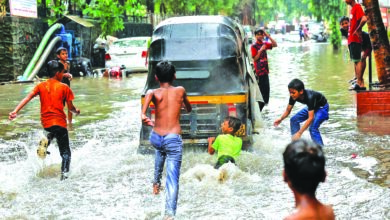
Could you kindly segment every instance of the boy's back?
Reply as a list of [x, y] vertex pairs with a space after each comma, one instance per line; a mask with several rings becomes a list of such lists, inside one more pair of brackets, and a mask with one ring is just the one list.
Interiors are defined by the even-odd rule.
[[42, 124], [44, 128], [50, 127], [56, 125], [67, 128], [66, 116], [63, 110], [64, 108], [64, 101], [73, 101], [74, 97], [72, 90], [66, 85], [62, 83], [57, 80], [51, 78], [46, 81], [39, 84], [33, 89], [34, 96], [39, 95], [41, 103], [41, 116]]
[[296, 212], [285, 218], [285, 220], [334, 220], [335, 218], [332, 206], [328, 205], [325, 205], [317, 201], [316, 200], [315, 204], [308, 204], [305, 206], [301, 206], [299, 210]]
[[155, 126], [154, 126], [153, 130], [160, 135], [175, 134], [181, 134], [180, 119], [180, 115], [182, 103], [186, 100], [186, 95], [184, 87], [177, 87], [169, 86], [167, 87], [163, 87], [153, 90], [153, 94], [152, 101], [155, 104], [156, 112]]

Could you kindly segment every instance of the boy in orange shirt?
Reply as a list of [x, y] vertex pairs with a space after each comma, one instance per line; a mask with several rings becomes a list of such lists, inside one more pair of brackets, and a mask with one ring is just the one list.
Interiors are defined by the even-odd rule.
[[60, 154], [62, 158], [61, 175], [61, 180], [67, 179], [71, 158], [71, 151], [69, 145], [69, 139], [67, 127], [66, 116], [64, 112], [64, 99], [70, 111], [76, 114], [80, 114], [80, 110], [75, 107], [72, 102], [74, 98], [72, 90], [66, 85], [60, 82], [62, 81], [64, 70], [64, 65], [60, 62], [52, 60], [48, 64], [48, 71], [51, 78], [44, 82], [38, 84], [17, 106], [14, 111], [9, 113], [9, 119], [12, 120], [16, 118], [19, 111], [33, 98], [38, 95], [40, 96], [41, 110], [41, 122], [45, 130], [49, 132], [48, 134], [49, 144], [51, 139], [56, 138], [59, 148]]

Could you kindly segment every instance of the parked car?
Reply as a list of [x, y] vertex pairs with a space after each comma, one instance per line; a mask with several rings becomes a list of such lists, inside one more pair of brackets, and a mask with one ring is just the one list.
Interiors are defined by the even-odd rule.
[[148, 53], [148, 41], [150, 41], [150, 37], [133, 37], [127, 38], [118, 39], [114, 41], [105, 55], [105, 61], [106, 59], [105, 68], [110, 69], [113, 67], [124, 67], [124, 72], [125, 70], [126, 75], [133, 72], [148, 72], [148, 66], [146, 58]]
[[[207, 138], [220, 134], [220, 126], [226, 116], [237, 116], [242, 122], [241, 133], [245, 147], [249, 147], [252, 142], [252, 130], [256, 112], [254, 108], [259, 108], [254, 90], [258, 89], [253, 71], [249, 63], [250, 58], [248, 54], [244, 31], [241, 25], [227, 17], [221, 16], [186, 16], [169, 18], [159, 24], [154, 30], [149, 52], [149, 67], [147, 81], [140, 99], [143, 105], [146, 92], [150, 89], [159, 88], [159, 83], [155, 80], [154, 71], [157, 63], [163, 60], [169, 60], [176, 68], [176, 77], [173, 86], [184, 86], [192, 106], [192, 112], [187, 113], [183, 107], [180, 122], [184, 146], [207, 147]], [[149, 152], [153, 149], [148, 140], [152, 127], [143, 125], [140, 132], [139, 152]], [[149, 118], [154, 119], [155, 109], [152, 103], [146, 113]]]

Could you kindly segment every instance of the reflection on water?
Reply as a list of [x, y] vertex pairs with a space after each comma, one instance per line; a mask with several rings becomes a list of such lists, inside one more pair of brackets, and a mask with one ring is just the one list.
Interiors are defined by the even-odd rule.
[[[215, 156], [208, 155], [206, 151], [186, 152], [183, 159], [177, 215], [177, 219], [281, 219], [293, 210], [294, 202], [292, 194], [282, 179], [282, 153], [290, 138], [288, 119], [275, 129], [271, 123], [284, 111], [288, 101], [287, 83], [293, 78], [301, 78], [308, 87], [326, 94], [330, 104], [330, 118], [322, 127], [327, 159], [327, 182], [320, 184], [317, 195], [322, 202], [332, 204], [338, 219], [389, 219], [390, 190], [389, 167], [389, 135], [363, 131], [359, 125], [369, 123], [356, 117], [356, 110], [354, 106], [354, 93], [347, 90], [349, 80], [353, 72], [352, 64], [345, 61], [342, 51], [334, 54], [330, 46], [323, 44], [305, 44], [280, 45], [269, 53], [270, 65], [271, 99], [263, 114], [263, 125], [255, 139], [253, 152], [244, 152], [237, 162], [237, 167], [227, 164], [217, 171], [212, 168], [216, 161]], [[36, 146], [42, 131], [39, 119], [39, 100], [35, 99], [22, 110], [18, 119], [10, 123], [6, 119], [9, 111], [33, 88], [32, 84], [0, 86], [1, 117], [0, 143], [0, 218], [21, 219], [160, 219], [164, 208], [164, 194], [152, 196], [153, 155], [137, 155], [140, 124], [140, 96], [145, 80], [145, 74], [134, 74], [123, 80], [95, 78], [76, 78], [71, 86], [76, 95], [75, 105], [81, 109], [81, 115], [75, 118], [74, 126], [70, 133], [72, 152], [72, 160], [70, 178], [64, 182], [59, 181], [60, 158], [56, 144], [49, 147], [51, 154], [43, 161], [36, 156]], [[296, 112], [303, 105], [297, 105], [291, 114]], [[307, 131], [303, 137], [309, 138]]]

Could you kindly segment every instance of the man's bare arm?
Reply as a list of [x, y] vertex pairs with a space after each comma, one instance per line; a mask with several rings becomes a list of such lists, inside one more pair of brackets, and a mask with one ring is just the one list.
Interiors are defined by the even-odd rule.
[[191, 112], [192, 111], [192, 107], [185, 91], [184, 90], [183, 101], [184, 102], [187, 112]]
[[289, 104], [286, 109], [285, 111], [280, 118], [276, 119], [274, 123], [274, 126], [278, 126], [290, 113], [293, 107], [293, 106]]
[[293, 135], [292, 140], [296, 140], [300, 138], [305, 130], [310, 126], [314, 119], [314, 110], [310, 110], [312, 111], [308, 111], [308, 118], [304, 124], [303, 125], [298, 132]]
[[215, 137], [209, 137], [208, 140], [208, 152], [211, 156], [212, 155], [216, 152], [215, 151], [212, 147], [213, 142], [215, 141]]
[[151, 120], [151, 119], [146, 116], [146, 112], [152, 100], [154, 94], [153, 92], [155, 91], [149, 89], [145, 96], [145, 99], [143, 107], [142, 105], [141, 117], [142, 123], [148, 126], [154, 126], [154, 124]]
[[12, 120], [16, 118], [17, 117], [17, 113], [31, 100], [34, 96], [33, 92], [32, 92], [28, 94], [17, 106], [14, 110], [15, 111], [10, 112], [9, 115], [9, 120]]
[[363, 16], [360, 20], [358, 27], [357, 27], [353, 33], [353, 35], [360, 34], [362, 30], [361, 30], [364, 25], [365, 25], [367, 21], [367, 17], [365, 16]]
[[272, 44], [272, 47], [277, 47], [277, 42], [272, 38], [271, 38], [270, 34], [269, 34], [265, 32], [264, 31], [265, 36], [269, 38]]
[[67, 102], [68, 110], [77, 115], [81, 114], [80, 113], [80, 110], [78, 109], [74, 106], [72, 101], [69, 101]]

